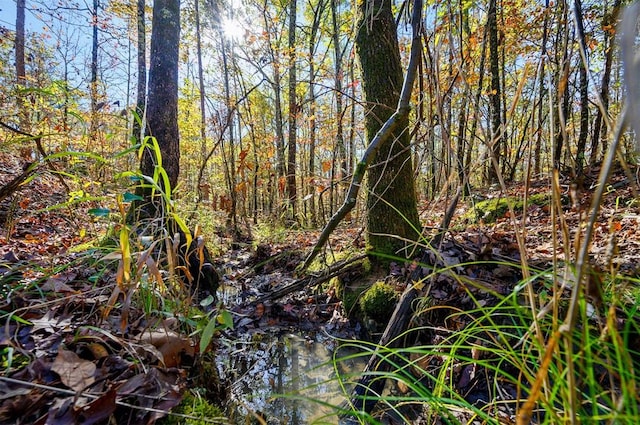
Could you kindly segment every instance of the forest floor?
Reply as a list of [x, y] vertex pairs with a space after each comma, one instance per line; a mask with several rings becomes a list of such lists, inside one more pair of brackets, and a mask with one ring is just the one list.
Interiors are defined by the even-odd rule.
[[[98, 206], [95, 202], [68, 203], [72, 196], [50, 173], [42, 172], [0, 205], [0, 368], [0, 423], [36, 424], [105, 423], [112, 414], [121, 423], [152, 423], [179, 404], [187, 386], [193, 385], [193, 358], [199, 349], [190, 337], [181, 333], [190, 311], [163, 318], [145, 313], [144, 298], [135, 306], [126, 299], [109, 309], [116, 286], [116, 268], [103, 268], [105, 253], [86, 248], [105, 230], [105, 220], [91, 219], [87, 211]], [[458, 272], [483, 283], [473, 298], [461, 296], [459, 283], [444, 280], [430, 288], [430, 295], [437, 304], [461, 310], [472, 310], [482, 299], [510, 292], [523, 276], [518, 266], [522, 252], [533, 270], [547, 270], [555, 259], [573, 261], [577, 234], [590, 210], [592, 187], [578, 193], [563, 185], [563, 209], [554, 222], [549, 202], [532, 202], [525, 208], [526, 218], [522, 224], [521, 207], [512, 221], [508, 211], [475, 203], [480, 212], [473, 215], [471, 198], [461, 201], [437, 257]], [[325, 330], [335, 336], [346, 338], [360, 337], [359, 329], [343, 312], [334, 287], [302, 288], [281, 298], [262, 302], [250, 302], [299, 279], [294, 272], [316, 239], [318, 231], [289, 231], [276, 242], [261, 240], [257, 251], [252, 243], [237, 247], [221, 233], [214, 243], [222, 249], [216, 265], [224, 276], [220, 296], [234, 316], [235, 329], [222, 331], [226, 337], [268, 329]], [[624, 172], [617, 170], [610, 181], [593, 233], [591, 268], [638, 277], [640, 270], [640, 201], [637, 182], [629, 182]], [[358, 224], [342, 226], [330, 240], [333, 251], [361, 251], [363, 235]], [[423, 204], [422, 213], [425, 229], [438, 229], [448, 203], [444, 200]], [[507, 194], [497, 189], [474, 192], [475, 200], [522, 199], [526, 189], [522, 184], [510, 186]], [[399, 290], [414, 265], [395, 263], [375, 278], [399, 282]], [[18, 159], [0, 154], [0, 187], [22, 170]], [[464, 377], [464, 370], [458, 381], [460, 391], [471, 397], [486, 398], [477, 384]], [[530, 183], [528, 197], [538, 194], [550, 196], [548, 179]], [[517, 231], [524, 236], [525, 249], [518, 246]], [[566, 223], [568, 244], [563, 240], [562, 223]], [[588, 183], [596, 180], [596, 174], [587, 176]], [[218, 388], [221, 398], [227, 389]]]

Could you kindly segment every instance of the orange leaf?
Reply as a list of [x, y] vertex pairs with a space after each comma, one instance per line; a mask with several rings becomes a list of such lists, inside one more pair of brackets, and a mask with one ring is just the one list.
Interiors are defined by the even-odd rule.
[[30, 204], [30, 199], [28, 198], [23, 198], [19, 203], [20, 208], [23, 209], [27, 209], [29, 204]]

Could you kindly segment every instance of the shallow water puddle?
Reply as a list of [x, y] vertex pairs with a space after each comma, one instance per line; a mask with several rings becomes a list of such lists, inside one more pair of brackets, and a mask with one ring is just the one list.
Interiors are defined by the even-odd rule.
[[[364, 356], [333, 361], [334, 353], [338, 347], [336, 340], [323, 334], [308, 334], [285, 332], [272, 333], [256, 331], [245, 335], [222, 353], [218, 355], [221, 378], [231, 384], [229, 399], [230, 408], [228, 414], [233, 423], [252, 423], [251, 417], [260, 416], [269, 424], [309, 424], [315, 421], [326, 423], [337, 423], [337, 419], [331, 406], [339, 406], [345, 399], [338, 378], [348, 376], [361, 371], [367, 360]], [[344, 357], [354, 353], [343, 347], [338, 349], [339, 356]]]

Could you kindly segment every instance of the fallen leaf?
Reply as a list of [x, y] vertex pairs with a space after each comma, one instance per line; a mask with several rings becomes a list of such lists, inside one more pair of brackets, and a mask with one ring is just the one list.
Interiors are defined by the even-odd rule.
[[80, 391], [92, 384], [95, 380], [94, 376], [96, 368], [95, 364], [90, 361], [82, 359], [76, 354], [68, 350], [60, 349], [58, 354], [52, 365], [51, 370], [58, 374], [63, 384], [76, 391]]

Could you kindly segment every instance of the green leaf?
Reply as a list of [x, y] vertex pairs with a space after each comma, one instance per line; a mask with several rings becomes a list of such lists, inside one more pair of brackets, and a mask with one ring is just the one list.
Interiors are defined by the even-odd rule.
[[185, 236], [187, 250], [191, 245], [191, 243], [193, 239], [190, 231], [188, 227], [181, 217], [174, 213], [171, 213], [172, 217], [178, 225]]
[[88, 210], [88, 213], [94, 216], [101, 217], [105, 217], [109, 215], [111, 211], [107, 208], [93, 208]]
[[201, 307], [206, 307], [212, 305], [215, 300], [216, 299], [212, 296], [214, 295], [209, 295], [199, 303]]
[[221, 311], [220, 311], [217, 317], [217, 322], [223, 326], [223, 329], [234, 329], [233, 318], [231, 314], [228, 310], [223, 310]]
[[143, 201], [144, 200], [143, 197], [139, 196], [140, 195], [133, 194], [129, 192], [125, 192], [123, 195], [123, 202]]
[[200, 349], [200, 353], [204, 353], [206, 349], [209, 345], [217, 328], [217, 320], [210, 320], [209, 322], [203, 330], [199, 345]]

